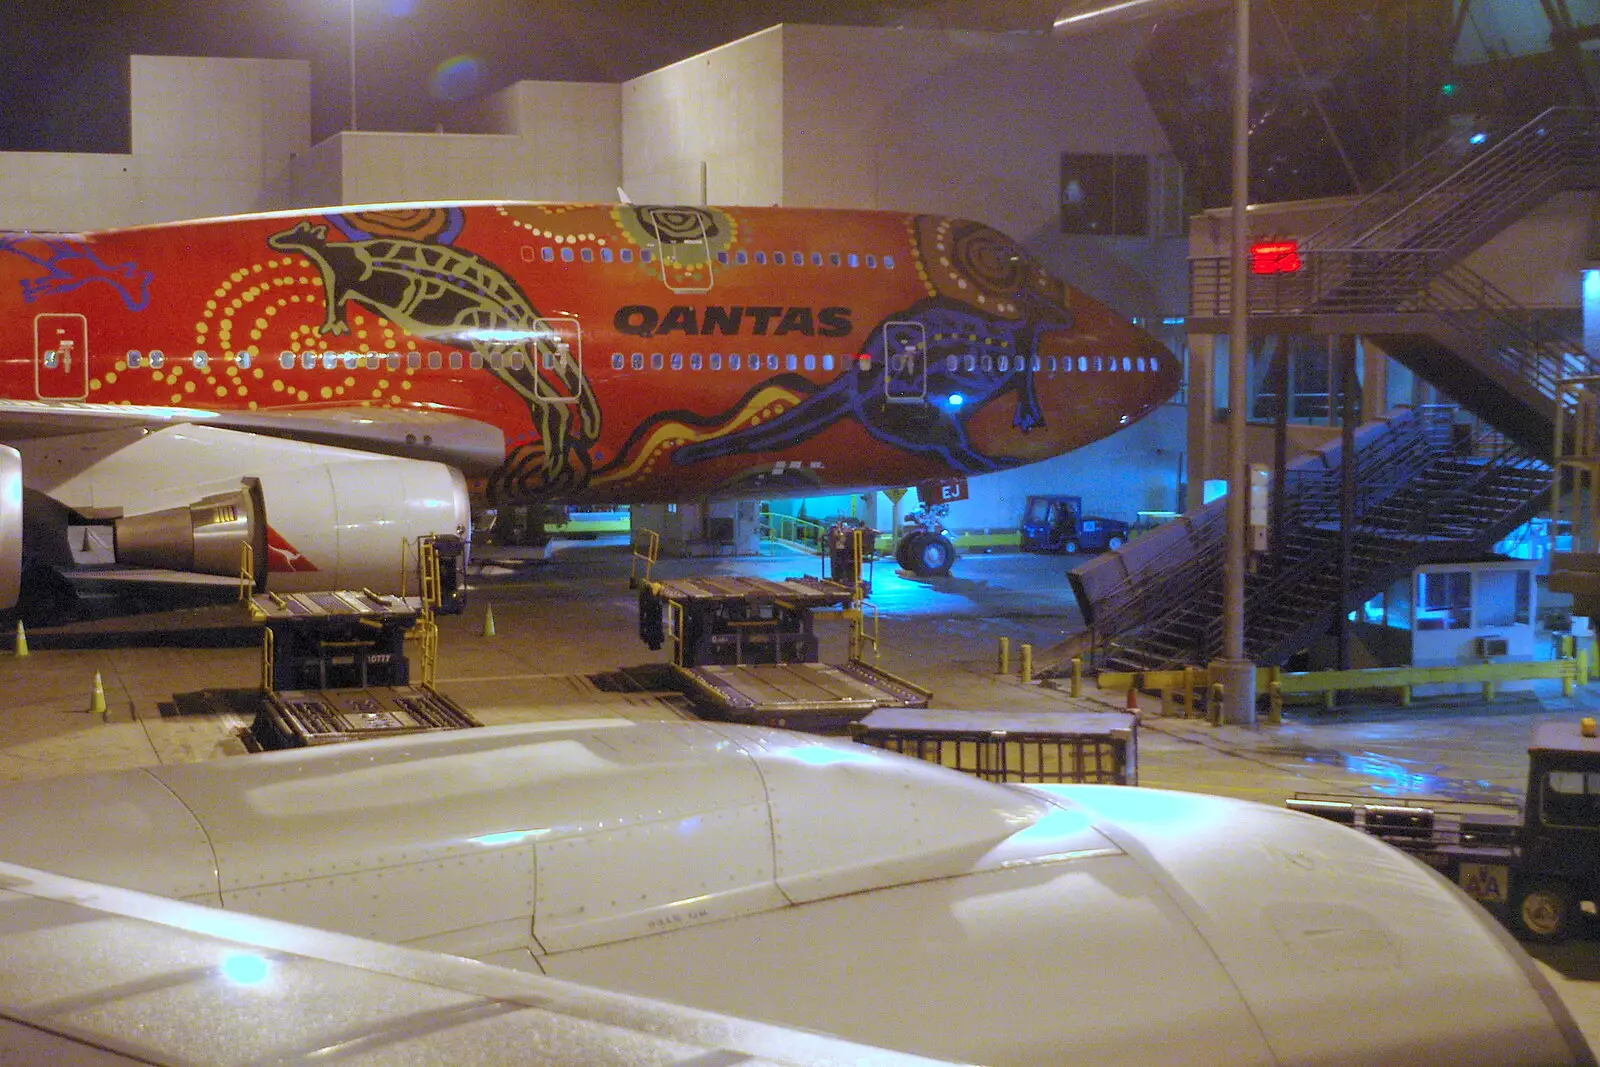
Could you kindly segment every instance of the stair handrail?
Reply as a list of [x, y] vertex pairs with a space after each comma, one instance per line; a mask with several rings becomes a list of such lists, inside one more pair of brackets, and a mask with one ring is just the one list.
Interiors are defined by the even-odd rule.
[[[1564, 166], [1583, 161], [1592, 162], [1600, 155], [1600, 128], [1595, 123], [1600, 114], [1587, 108], [1551, 107], [1503, 137], [1485, 137], [1487, 131], [1459, 131], [1422, 158], [1361, 199], [1335, 219], [1301, 240], [1303, 250], [1366, 244], [1373, 235], [1392, 232], [1395, 222], [1426, 201], [1455, 188], [1454, 203], [1460, 203], [1463, 196], [1474, 195], [1508, 176], [1525, 179], [1527, 168], [1517, 169], [1530, 147], [1540, 160], [1556, 159]], [[1575, 145], [1587, 150], [1587, 160], [1574, 160], [1570, 155]], [[1430, 209], [1433, 218], [1438, 215], [1436, 202]], [[1490, 142], [1482, 150], [1475, 149], [1484, 140]]]

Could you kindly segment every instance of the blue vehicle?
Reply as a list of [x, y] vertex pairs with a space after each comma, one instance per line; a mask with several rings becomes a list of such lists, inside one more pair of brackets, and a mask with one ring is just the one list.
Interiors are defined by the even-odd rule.
[[1101, 552], [1118, 548], [1128, 540], [1130, 525], [1119, 520], [1103, 517], [1082, 515], [1081, 497], [1064, 495], [1029, 495], [1020, 530], [1020, 548], [1030, 552], [1076, 554], [1082, 552]]

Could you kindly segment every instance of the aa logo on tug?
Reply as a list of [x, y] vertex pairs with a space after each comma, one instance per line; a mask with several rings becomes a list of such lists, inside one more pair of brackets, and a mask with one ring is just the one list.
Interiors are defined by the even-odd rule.
[[710, 305], [700, 309], [686, 305], [674, 305], [662, 311], [647, 305], [628, 305], [618, 309], [614, 316], [614, 327], [618, 332], [644, 337], [677, 333], [685, 335], [741, 334], [780, 336], [787, 335], [842, 337], [851, 331], [851, 308], [832, 305], [819, 309], [803, 306], [732, 306]]

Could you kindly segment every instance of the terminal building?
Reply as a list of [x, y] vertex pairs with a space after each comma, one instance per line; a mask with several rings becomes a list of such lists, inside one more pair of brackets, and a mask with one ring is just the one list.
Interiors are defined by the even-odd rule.
[[[1211, 616], [1207, 505], [1224, 477], [1228, 212], [1211, 207], [1224, 183], [1226, 9], [1214, 3], [1161, 5], [1163, 18], [1088, 18], [1105, 5], [1069, 4], [1056, 26], [953, 29], [778, 25], [618, 84], [523, 81], [466, 104], [435, 132], [352, 130], [312, 139], [312, 69], [300, 60], [131, 56], [127, 153], [0, 152], [0, 229], [85, 230], [215, 215], [342, 204], [481, 199], [854, 207], [922, 211], [976, 218], [1011, 235], [1057, 274], [1143, 327], [1186, 361], [1188, 381], [1169, 403], [1123, 432], [1051, 461], [977, 478], [944, 520], [958, 535], [1012, 537], [1030, 493], [1079, 495], [1084, 513], [1124, 520], [1190, 513], [1142, 552], [1110, 556], [1079, 592], [1108, 662], [1144, 668], [1209, 660], [1215, 651], [1178, 609]], [[1589, 166], [1540, 163], [1538, 131], [1501, 145], [1545, 104], [1590, 94], [1588, 51], [1545, 47], [1510, 13], [1442, 23], [1440, 4], [1414, 2], [1365, 8], [1342, 51], [1323, 46], [1326, 15], [1305, 4], [1262, 26], [1251, 237], [1301, 245], [1306, 269], [1253, 282], [1248, 418], [1252, 461], [1276, 470], [1276, 501], [1296, 501], [1310, 462], [1327, 478], [1345, 447], [1404, 454], [1411, 468], [1384, 467], [1380, 505], [1400, 524], [1447, 513], [1448, 529], [1385, 528], [1376, 513], [1351, 516], [1386, 553], [1354, 552], [1372, 565], [1350, 570], [1351, 551], [1313, 535], [1340, 526], [1338, 514], [1303, 521], [1274, 510], [1265, 572], [1343, 575], [1251, 640], [1255, 656], [1273, 662], [1309, 646], [1359, 602], [1373, 627], [1416, 629], [1414, 568], [1493, 555], [1504, 537], [1521, 530], [1523, 557], [1543, 555], [1547, 490], [1553, 410], [1493, 373], [1513, 325], [1578, 369], [1584, 339], [1600, 338], [1600, 239]], [[735, 520], [735, 548], [754, 548], [756, 503], [686, 501], [634, 515], [675, 551], [696, 551], [716, 521]], [[1523, 166], [1546, 169], [1515, 188], [1465, 186], [1485, 207], [1461, 218], [1427, 204], [1442, 176], [1515, 153]], [[876, 494], [769, 505], [817, 519], [849, 514], [887, 530], [902, 509]], [[1377, 254], [1386, 265], [1352, 297], [1351, 262]], [[1362, 194], [1396, 171], [1423, 185], [1385, 189], [1380, 207]], [[1362, 110], [1408, 79], [1381, 123]], [[1445, 479], [1440, 465], [1471, 450], [1482, 462]], [[1404, 214], [1410, 229], [1374, 229], [1373, 211]], [[1380, 633], [1364, 644], [1380, 660], [1394, 643]], [[1405, 172], [1414, 159], [1431, 159], [1439, 174]], [[1137, 585], [1144, 615], [1121, 611]], [[1463, 336], [1482, 342], [1465, 355], [1451, 347]], [[1570, 123], [1559, 134], [1581, 144], [1586, 133]], [[1494, 501], [1456, 514], [1445, 503]], [[1154, 545], [1188, 545], [1158, 558]]]

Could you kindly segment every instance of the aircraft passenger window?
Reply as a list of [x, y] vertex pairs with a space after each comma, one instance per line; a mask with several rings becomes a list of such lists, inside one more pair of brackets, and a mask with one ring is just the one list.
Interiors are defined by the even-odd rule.
[[[767, 370], [776, 371], [779, 369], [779, 359], [777, 355], [769, 353], [767, 357]], [[759, 356], [752, 355], [752, 369], [759, 369], [760, 363]]]
[[398, 370], [400, 363], [400, 358], [398, 354], [391, 353], [385, 359], [386, 368], [391, 371]]
[[622, 352], [613, 352], [611, 360], [611, 365], [613, 370], [623, 370], [625, 365], [625, 358]]
[[682, 353], [671, 353], [670, 366], [673, 371], [680, 371], [683, 369], [683, 357]]
[[126, 361], [127, 366], [131, 369], [141, 367], [143, 359], [142, 354], [139, 350], [129, 350], [127, 354]]
[[794, 354], [788, 354], [786, 357], [786, 369], [789, 371], [794, 371], [798, 369], [798, 357]]
[[247, 369], [250, 367], [254, 356], [253, 350], [248, 349], [237, 354], [237, 361], [240, 368]]
[[[368, 370], [378, 370], [380, 363], [380, 357], [376, 354], [369, 354], [362, 362], [362, 366]], [[454, 365], [459, 366], [459, 361]], [[459, 357], [459, 353], [456, 353], [457, 357]]]
[[619, 252], [619, 256], [622, 263], [631, 263], [633, 259], [632, 249], [623, 248]]
[[[280, 353], [280, 367], [285, 370], [292, 370], [295, 365], [295, 355], [291, 352], [285, 351]], [[205, 369], [200, 364], [196, 364], [199, 369]]]
[[456, 351], [452, 351], [449, 355], [449, 365], [451, 370], [460, 370], [462, 366], [462, 357], [460, 352]]
[[407, 354], [407, 366], [411, 369], [419, 369], [421, 364], [421, 357], [419, 352], [411, 352]]
[[547, 262], [554, 262], [554, 249], [548, 246], [541, 247], [541, 258]]
[[609, 263], [613, 261], [613, 251], [609, 248], [602, 248], [600, 251], [601, 260], [604, 262]]
[[645, 249], [640, 251], [639, 258], [641, 263], [648, 263], [652, 261], [653, 258], [651, 250]]
[[748, 262], [748, 257], [746, 252], [741, 250], [742, 251], [737, 252], [735, 258], [736, 263], [740, 265], [746, 265]]
[[593, 262], [593, 249], [586, 247], [581, 250], [581, 259], [585, 262]]
[[637, 371], [642, 370], [644, 366], [644, 357], [642, 352], [634, 352], [631, 357], [631, 369]]
[[658, 371], [663, 369], [663, 354], [659, 353], [652, 353], [651, 360], [651, 368]]
[[[1032, 370], [1036, 373], [1042, 370], [1041, 356], [1035, 355], [1032, 360]], [[1054, 369], [1052, 365], [1052, 370]]]
[[1122, 360], [1122, 371], [1127, 372], [1132, 370], [1132, 358], [1124, 356]]
[[[202, 350], [196, 350], [192, 355], [191, 360], [193, 367], [202, 371], [207, 369], [209, 365], [209, 358], [207, 353]], [[290, 365], [292, 366], [293, 355], [285, 352], [285, 355], [289, 355]]]
[[504, 354], [500, 349], [496, 348], [490, 351], [488, 358], [491, 370], [496, 370], [503, 369], [504, 363]]
[[1138, 357], [1136, 361], [1136, 369], [1140, 372], [1144, 372], [1146, 369], [1146, 361], [1144, 357]]
[[832, 371], [834, 368], [834, 356], [830, 353], [823, 355], [823, 360], [822, 364], [825, 371]]
[[841, 258], [839, 253], [829, 253], [829, 262], [831, 266], [837, 267], [841, 265]]
[[510, 352], [509, 365], [510, 369], [516, 370], [520, 370], [524, 368], [525, 358], [523, 350], [519, 348], [515, 348]]
[[437, 370], [441, 368], [441, 353], [437, 351], [433, 351], [428, 354], [428, 367], [432, 370]]
[[859, 256], [855, 253], [850, 253], [847, 258], [848, 266], [852, 268], [855, 268], [859, 266]]
[[728, 265], [729, 261], [729, 254], [725, 251], [717, 252], [717, 259], [720, 264], [724, 265]]
[[357, 369], [361, 361], [361, 357], [355, 353], [346, 353], [344, 357], [344, 367], [348, 370], [352, 370]]
[[814, 371], [816, 368], [816, 359], [814, 354], [807, 354], [804, 358], [804, 369], [807, 371]]
[[875, 255], [869, 254], [865, 257], [867, 268], [876, 268], [877, 264]]
[[977, 365], [977, 360], [975, 355], [969, 353], [965, 358], [965, 368], [967, 372], [972, 372], [976, 371]]
[[1098, 356], [1093, 358], [1093, 368], [1097, 373], [1103, 369], [1101, 357]]
[[786, 261], [785, 254], [782, 252], [775, 252], [773, 255], [773, 260], [776, 265], [785, 265]]
[[994, 369], [994, 361], [992, 355], [986, 354], [982, 357], [981, 364], [983, 373], [992, 373]]
[[697, 352], [690, 355], [690, 369], [693, 371], [698, 371], [702, 369], [702, 354]]
[[895, 263], [893, 256], [889, 255], [885, 255], [883, 258], [883, 265], [884, 269], [894, 269]]
[[158, 369], [162, 368], [164, 364], [164, 353], [160, 350], [152, 350], [149, 354], [149, 365], [151, 368]]
[[728, 359], [728, 370], [733, 371], [741, 370], [741, 357], [737, 354], [729, 354]]
[[560, 251], [560, 255], [563, 262], [574, 262], [574, 250], [570, 247], [562, 247]]
[[1088, 369], [1087, 357], [1078, 356], [1077, 367], [1078, 371], [1082, 372]]
[[[474, 370], [482, 369], [483, 363], [483, 358], [481, 352], [475, 350], [469, 354], [468, 361], [469, 367]], [[390, 359], [394, 359], [391, 355]]]
[[998, 370], [1003, 373], [1009, 372], [1010, 366], [1009, 356], [1003, 355], [999, 357]]
[[811, 256], [811, 265], [820, 267], [822, 264], [822, 254], [813, 252]]
[[955, 373], [959, 371], [960, 363], [960, 356], [953, 354], [946, 357], [946, 370], [950, 373]]
[[767, 261], [765, 252], [761, 251], [754, 252], [754, 260], [759, 265], [765, 265]]
[[711, 353], [709, 361], [709, 370], [720, 370], [722, 361], [720, 353]]

